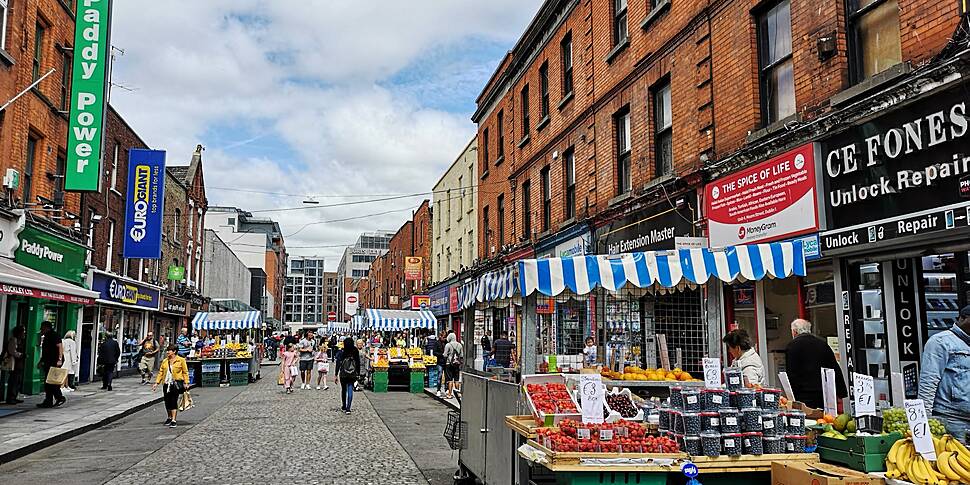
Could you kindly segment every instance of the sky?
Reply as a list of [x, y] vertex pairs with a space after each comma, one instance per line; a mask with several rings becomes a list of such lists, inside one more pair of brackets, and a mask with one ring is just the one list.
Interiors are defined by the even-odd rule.
[[[261, 0], [114, 1], [112, 40], [114, 59], [110, 102], [151, 148], [166, 150], [168, 165], [187, 165], [197, 144], [204, 145], [203, 164], [209, 205], [232, 205], [280, 221], [289, 254], [324, 256], [329, 270], [335, 270], [344, 245], [352, 244], [361, 232], [398, 229], [428, 194], [336, 207], [323, 206], [429, 192], [477, 131], [470, 119], [477, 97], [505, 54], [514, 45], [538, 9], [541, 0]], [[307, 208], [276, 213], [272, 210], [295, 207]], [[310, 197], [317, 205], [303, 204]]]

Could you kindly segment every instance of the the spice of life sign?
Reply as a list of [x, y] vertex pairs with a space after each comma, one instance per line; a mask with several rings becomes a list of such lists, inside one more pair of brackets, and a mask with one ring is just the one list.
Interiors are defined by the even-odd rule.
[[98, 191], [102, 151], [107, 64], [108, 60], [111, 0], [78, 0], [77, 9], [71, 94], [71, 104], [68, 139], [67, 168], [65, 175], [65, 189], [71, 191]]

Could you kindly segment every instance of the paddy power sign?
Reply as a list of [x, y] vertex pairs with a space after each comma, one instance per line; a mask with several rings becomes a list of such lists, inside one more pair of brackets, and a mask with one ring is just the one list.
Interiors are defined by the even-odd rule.
[[65, 175], [65, 189], [71, 191], [97, 191], [99, 187], [100, 164], [102, 153], [104, 116], [107, 82], [106, 78], [108, 57], [110, 47], [109, 30], [110, 0], [78, 0], [77, 10], [72, 78], [71, 99], [68, 140], [67, 167]]

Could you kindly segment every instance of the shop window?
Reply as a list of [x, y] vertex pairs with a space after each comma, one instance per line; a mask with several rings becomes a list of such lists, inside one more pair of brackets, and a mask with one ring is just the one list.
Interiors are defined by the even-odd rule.
[[[498, 195], [496, 210], [497, 214], [498, 236], [498, 246], [500, 247], [505, 244], [505, 207], [504, 194]], [[450, 261], [449, 266], [450, 268]]]
[[725, 289], [728, 305], [726, 305], [726, 320], [728, 324], [727, 331], [736, 328], [745, 330], [751, 338], [753, 344], [757, 346], [759, 333], [756, 308], [757, 304], [757, 294], [754, 282], [726, 285]]
[[968, 290], [970, 290], [970, 265], [968, 265], [968, 253], [965, 251], [957, 253], [951, 253], [925, 256], [921, 258], [920, 271], [921, 275], [923, 308], [925, 313], [924, 319], [927, 338], [952, 327], [957, 321], [959, 314], [959, 310], [968, 304]]
[[548, 66], [548, 62], [544, 62], [540, 67], [539, 71], [540, 77], [540, 107], [541, 123], [549, 116], [549, 87]]
[[564, 98], [572, 94], [573, 90], [573, 52], [571, 32], [565, 35], [560, 44], [561, 51], [562, 73], [562, 97]]
[[[497, 128], [497, 159], [496, 164], [504, 158], [504, 110], [500, 110], [497, 115], [496, 130]], [[461, 177], [460, 176], [458, 186], [463, 189], [461, 181]], [[461, 209], [461, 198], [458, 199], [459, 207], [459, 212]]]
[[[837, 338], [838, 332], [836, 313], [836, 300], [834, 284], [834, 275], [829, 265], [817, 267], [810, 267], [803, 283], [803, 294], [806, 318], [813, 323], [813, 332], [823, 338]], [[838, 356], [840, 352], [837, 349], [834, 353]]]
[[520, 91], [522, 127], [522, 136], [523, 140], [527, 138], [531, 131], [529, 108], [529, 85], [527, 83]]
[[551, 190], [550, 169], [549, 165], [541, 170], [540, 174], [542, 195], [542, 227], [543, 231], [549, 231], [551, 228]]
[[122, 353], [120, 365], [122, 369], [127, 369], [136, 368], [138, 364], [135, 358], [139, 349], [139, 345], [143, 337], [142, 320], [142, 313], [138, 312], [124, 311], [121, 314], [122, 327], [121, 329]]
[[564, 207], [565, 217], [567, 220], [575, 217], [576, 191], [575, 166], [575, 155], [573, 149], [568, 149], [565, 154], [564, 159], [565, 196]]
[[557, 337], [556, 348], [556, 355], [576, 355], [581, 354], [585, 345], [585, 338], [589, 335], [587, 301], [587, 296], [558, 297], [555, 311], [556, 321], [556, 333]]
[[861, 81], [902, 62], [900, 35], [899, 9], [898, 0], [848, 0], [849, 14], [850, 37], [852, 48], [850, 58], [853, 66], [856, 80]]
[[489, 154], [489, 128], [484, 128], [482, 135], [482, 155], [481, 159], [483, 162], [483, 173], [487, 172], [490, 161]]
[[43, 63], [44, 44], [46, 32], [46, 26], [40, 22], [36, 22], [35, 26], [34, 49], [32, 63], [32, 80], [35, 81], [41, 76], [41, 70]]
[[34, 175], [35, 164], [37, 160], [38, 150], [40, 142], [39, 138], [32, 133], [28, 134], [26, 160], [22, 178], [23, 192], [23, 203], [25, 206], [32, 203], [32, 183]]
[[890, 271], [891, 263], [872, 262], [850, 265], [849, 274], [852, 293], [853, 345], [856, 349], [855, 362], [855, 370], [874, 377], [874, 390], [878, 399], [882, 401], [887, 400], [890, 395], [890, 369], [888, 349], [888, 329], [886, 315], [884, 309], [884, 290], [883, 271]]
[[760, 85], [763, 122], [767, 125], [785, 118], [795, 113], [795, 100], [792, 55], [790, 0], [784, 0], [764, 12], [758, 19], [758, 34], [760, 65]]
[[766, 376], [773, 385], [780, 384], [776, 381], [778, 372], [785, 370], [785, 350], [792, 337], [790, 327], [792, 321], [802, 316], [801, 309], [799, 282], [797, 278], [786, 278], [784, 279], [767, 279], [762, 282], [763, 288], [764, 328], [766, 347], [766, 354], [762, 356], [766, 369]]
[[522, 183], [522, 222], [522, 235], [523, 239], [529, 239], [532, 233], [531, 229], [532, 225], [531, 216], [531, 181], [527, 180]]

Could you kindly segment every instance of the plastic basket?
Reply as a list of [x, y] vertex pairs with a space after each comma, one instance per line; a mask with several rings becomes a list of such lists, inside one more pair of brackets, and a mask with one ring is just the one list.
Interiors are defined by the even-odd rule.
[[445, 429], [443, 435], [452, 450], [458, 450], [467, 448], [467, 436], [468, 432], [467, 423], [460, 420], [460, 412], [452, 410], [448, 412], [448, 417]]

